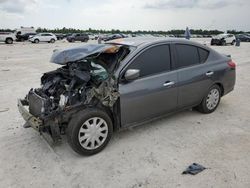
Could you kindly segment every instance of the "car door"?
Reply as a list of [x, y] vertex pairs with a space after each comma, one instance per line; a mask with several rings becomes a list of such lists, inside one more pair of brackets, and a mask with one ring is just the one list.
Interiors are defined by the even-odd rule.
[[209, 51], [205, 49], [195, 46], [184, 44], [175, 44], [176, 53], [175, 57], [175, 61], [178, 77], [178, 108], [182, 108], [192, 106], [200, 103], [202, 99], [213, 82], [213, 77], [214, 71], [211, 65], [206, 62], [209, 55]]
[[46, 42], [48, 42], [52, 39], [52, 35], [50, 34], [46, 34]]
[[81, 39], [81, 38], [80, 34], [76, 34], [75, 37], [75, 41], [80, 41]]
[[0, 33], [0, 41], [5, 41], [5, 33]]
[[147, 48], [134, 58], [126, 68], [124, 72], [130, 69], [135, 69], [140, 70], [140, 76], [136, 80], [128, 82], [122, 81], [119, 85], [120, 98], [121, 120], [121, 124], [123, 127], [146, 120], [153, 118], [160, 115], [165, 114], [171, 111], [176, 109], [177, 105], [177, 90], [176, 86], [177, 80], [177, 74], [175, 71], [171, 71], [171, 63], [170, 46], [166, 44], [162, 45], [159, 45]]
[[40, 35], [39, 39], [41, 42], [45, 42], [46, 40], [46, 34], [44, 33]]
[[227, 38], [225, 39], [227, 44], [228, 44], [232, 43], [233, 39], [233, 35], [227, 35]]

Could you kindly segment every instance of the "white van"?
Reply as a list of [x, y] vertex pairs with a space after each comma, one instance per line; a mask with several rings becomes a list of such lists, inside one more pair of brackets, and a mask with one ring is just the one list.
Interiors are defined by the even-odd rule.
[[28, 33], [36, 33], [36, 31], [34, 27], [23, 27], [21, 26], [20, 28], [15, 30], [15, 35], [17, 36], [18, 35], [22, 35]]

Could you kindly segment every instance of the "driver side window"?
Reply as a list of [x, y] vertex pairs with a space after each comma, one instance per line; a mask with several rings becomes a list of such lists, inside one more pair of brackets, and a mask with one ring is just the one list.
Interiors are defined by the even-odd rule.
[[167, 45], [163, 44], [165, 45], [160, 45], [152, 47], [148, 49], [143, 52], [133, 60], [133, 62], [128, 66], [127, 70], [130, 69], [139, 69], [140, 71], [140, 77], [144, 77], [168, 71], [170, 71], [171, 63], [170, 53], [170, 49], [169, 45]]

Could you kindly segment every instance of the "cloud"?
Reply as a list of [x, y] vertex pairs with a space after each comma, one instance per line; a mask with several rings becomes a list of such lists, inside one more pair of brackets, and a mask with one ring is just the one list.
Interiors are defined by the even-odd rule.
[[[212, 9], [219, 9], [233, 4], [234, 5], [241, 4], [241, 1], [231, 0], [211, 0], [207, 1], [201, 0], [159, 0], [153, 3], [147, 4], [146, 5], [145, 3], [144, 8], [149, 9], [178, 9], [193, 8]], [[244, 1], [246, 0], [241, 0]]]
[[33, 8], [37, 5], [37, 0], [0, 0], [0, 11], [9, 13], [20, 14], [25, 12]]

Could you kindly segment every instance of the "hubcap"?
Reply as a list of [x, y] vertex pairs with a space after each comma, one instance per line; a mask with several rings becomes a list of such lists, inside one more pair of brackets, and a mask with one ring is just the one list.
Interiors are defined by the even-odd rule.
[[83, 148], [90, 150], [96, 149], [97, 148], [101, 146], [105, 141], [107, 137], [108, 133], [108, 128], [107, 124], [105, 120], [99, 117], [93, 117], [84, 122], [82, 126], [80, 127], [78, 137], [79, 142]]
[[219, 101], [220, 94], [218, 90], [219, 89], [212, 89], [209, 93], [207, 97], [206, 102], [207, 107], [209, 110], [213, 110], [217, 105]]

